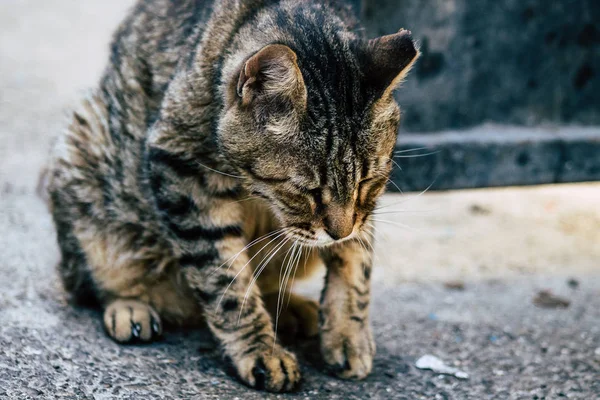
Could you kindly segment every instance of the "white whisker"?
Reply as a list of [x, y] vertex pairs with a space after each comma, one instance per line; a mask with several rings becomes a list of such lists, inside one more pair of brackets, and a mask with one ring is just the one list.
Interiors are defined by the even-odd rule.
[[232, 280], [228, 285], [223, 293], [220, 298], [215, 309], [216, 310], [220, 309], [219, 308], [220, 304], [229, 288], [230, 288], [237, 278], [245, 269], [258, 254], [265, 248], [270, 244], [286, 233], [286, 231], [283, 231], [278, 235], [274, 238], [273, 238], [258, 251], [253, 257], [249, 259], [245, 265], [239, 270]]
[[441, 151], [437, 150], [439, 151], [434, 151], [426, 153], [410, 155], [395, 155], [394, 158], [415, 158], [424, 157], [437, 154]]
[[267, 266], [273, 257], [278, 253], [280, 249], [284, 247], [286, 243], [291, 239], [286, 237], [282, 242], [276, 245], [274, 249], [271, 249], [268, 253], [258, 265], [255, 270], [253, 276], [252, 280], [249, 285], [244, 297], [240, 311], [238, 322], [241, 317], [245, 303], [250, 293], [251, 289], [259, 277], [262, 272]]
[[375, 219], [371, 218], [372, 221], [378, 222], [385, 223], [397, 226], [410, 231], [414, 232], [418, 232], [419, 231], [407, 225], [403, 224], [399, 222], [383, 220]]
[[418, 151], [423, 150], [427, 150], [430, 148], [426, 147], [416, 147], [418, 148], [413, 148], [396, 151], [395, 150], [394, 154], [399, 154], [404, 153]]
[[437, 210], [417, 210], [401, 209], [399, 210], [391, 210], [387, 211], [379, 212], [376, 211], [372, 213], [372, 215], [376, 215], [395, 214], [407, 214], [430, 213]]
[[[289, 293], [288, 300], [286, 304], [286, 310], [288, 306], [289, 308], [289, 304], [291, 300], [292, 295], [292, 291], [294, 284], [296, 272], [299, 264], [302, 257], [303, 247], [301, 243], [299, 246], [299, 253], [293, 272], [292, 277], [292, 281], [290, 287]], [[305, 268], [306, 266], [306, 257], [305, 259]]]
[[[298, 241], [296, 240], [286, 254], [286, 256], [283, 261], [280, 270], [280, 282], [277, 301], [275, 330], [277, 330], [278, 322], [281, 312], [283, 308], [283, 296], [282, 292], [285, 290], [284, 281], [287, 286], [287, 282], [288, 270], [290, 266], [292, 261], [295, 257], [297, 249], [297, 245]], [[282, 277], [281, 273], [282, 268], [284, 272]], [[287, 264], [285, 263], [287, 259]]]
[[[259, 242], [260, 242], [279, 233], [284, 233], [285, 229], [280, 229], [275, 231], [274, 231], [255, 239], [223, 263], [214, 269], [209, 275], [209, 277], [211, 276], [228, 263], [230, 263], [229, 268], [228, 266], [227, 272], [231, 267], [236, 258], [245, 251]], [[258, 251], [260, 252], [262, 250], [262, 249]]]
[[[386, 179], [386, 182], [388, 182], [392, 184], [398, 191], [400, 194], [404, 194], [403, 192], [395, 182], [388, 177], [390, 176], [384, 175], [384, 174], [380, 172], [376, 172], [376, 174]], [[398, 167], [400, 168], [399, 165]]]
[[222, 175], [238, 179], [245, 179], [243, 178], [245, 177], [241, 176], [234, 175], [220, 171], [217, 170], [207, 166], [197, 161], [196, 162], [197, 164], [213, 172], [218, 173]]
[[433, 181], [428, 187], [418, 194], [414, 196], [411, 196], [402, 200], [402, 201], [377, 207], [376, 208], [377, 211], [382, 209], [385, 208], [402, 204], [414, 200], [418, 198], [427, 192], [435, 183], [437, 179], [437, 176]]
[[260, 197], [256, 196], [249, 196], [245, 198], [240, 200], [237, 200], [227, 203], [227, 205], [239, 203], [255, 199], [261, 199]]

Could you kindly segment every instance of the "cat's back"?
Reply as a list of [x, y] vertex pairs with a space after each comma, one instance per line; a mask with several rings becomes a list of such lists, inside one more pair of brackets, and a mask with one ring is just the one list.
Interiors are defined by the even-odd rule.
[[128, 15], [118, 28], [110, 45], [110, 54], [108, 65], [100, 84], [106, 103], [121, 102], [122, 106], [135, 108], [138, 115], [145, 115], [140, 128], [147, 128], [155, 118], [161, 101], [178, 65], [185, 62], [192, 54], [212, 13], [215, 0], [139, 0], [130, 11]]
[[139, 0], [132, 8], [114, 34], [109, 49], [109, 58], [103, 75], [98, 85], [76, 106], [70, 123], [56, 142], [48, 168], [49, 178], [45, 186], [51, 197], [56, 197], [51, 202], [51, 207], [69, 214], [68, 207], [80, 207], [82, 203], [99, 218], [137, 220], [146, 206], [139, 184], [139, 173], [143, 156], [142, 149], [148, 128], [155, 121], [166, 89], [180, 61], [195, 46], [205, 24], [212, 13], [213, 0]]

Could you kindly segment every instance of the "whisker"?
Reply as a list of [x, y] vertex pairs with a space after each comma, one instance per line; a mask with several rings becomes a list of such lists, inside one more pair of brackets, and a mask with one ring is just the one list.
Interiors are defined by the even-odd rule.
[[398, 191], [401, 194], [403, 194], [403, 192], [395, 182], [391, 180], [388, 176], [380, 172], [375, 172], [375, 174], [382, 177], [386, 179], [386, 182], [388, 182], [392, 184]]
[[[292, 261], [290, 265], [289, 271], [287, 275], [287, 280], [285, 284], [284, 291], [284, 295], [288, 288], [288, 284], [290, 284], [290, 277], [292, 277], [292, 281], [290, 286], [290, 293], [293, 286], [293, 277], [295, 277], [295, 271], [298, 265], [301, 258], [302, 252], [302, 244], [297, 241], [296, 240], [297, 247], [296, 254]], [[289, 305], [289, 300], [288, 303]]]
[[371, 220], [377, 222], [386, 223], [400, 227], [404, 229], [406, 229], [413, 232], [417, 232], [419, 231], [409, 226], [398, 222], [392, 221], [383, 220], [375, 219], [371, 218]]
[[[370, 252], [372, 252], [372, 254], [375, 254], [375, 251], [371, 243], [365, 238], [364, 239], [359, 237], [360, 242], [364, 245], [365, 243], [368, 244], [369, 248], [370, 248]], [[365, 244], [365, 249], [368, 250], [368, 249]]]
[[[258, 254], [266, 247], [271, 243], [273, 242], [286, 233], [286, 231], [282, 232], [274, 238], [273, 238], [258, 251], [253, 257], [249, 259], [245, 265], [240, 269], [226, 288], [220, 298], [215, 309], [217, 311], [220, 305], [220, 304], [224, 297], [226, 293], [238, 277]], [[229, 270], [231, 266], [227, 269]]]
[[[297, 249], [297, 245], [298, 241], [296, 239], [287, 254], [283, 261], [280, 270], [280, 283], [276, 311], [276, 322], [275, 327], [277, 330], [278, 321], [283, 308], [283, 298], [284, 294], [282, 294], [287, 286], [287, 281], [288, 271], [290, 267], [291, 263], [295, 256]], [[281, 271], [283, 268], [284, 270], [283, 276], [282, 278]], [[287, 264], [285, 263], [287, 259]], [[285, 281], [285, 286], [283, 285]]]
[[363, 241], [360, 237], [357, 237], [359, 243], [365, 252], [369, 252], [368, 248], [366, 246]]
[[406, 203], [406, 202], [414, 200], [418, 198], [427, 192], [435, 183], [437, 179], [437, 176], [433, 181], [428, 187], [418, 194], [414, 196], [411, 196], [402, 200], [402, 201], [377, 207], [376, 206], [375, 210], [380, 210], [388, 207]]
[[404, 193], [394, 181], [389, 178], [387, 178], [387, 182], [391, 183], [398, 191], [399, 193], [403, 195]]
[[395, 214], [402, 214], [423, 213], [429, 213], [437, 210], [415, 210], [401, 209], [399, 210], [392, 210], [380, 212], [373, 212], [372, 215], [376, 215]]
[[[286, 231], [283, 227], [282, 229], [277, 230], [264, 235], [254, 240], [245, 246], [237, 253], [231, 257], [219, 266], [214, 269], [209, 275], [209, 277], [211, 276], [228, 263], [230, 263], [229, 267], [228, 267], [227, 271], [230, 269], [234, 262], [240, 254], [247, 250], [259, 242], [260, 242], [279, 233]], [[260, 252], [262, 250], [262, 249], [258, 251]]]
[[400, 171], [403, 171], [402, 167], [393, 159], [395, 157], [384, 157], [386, 158], [392, 162]]
[[213, 172], [218, 173], [222, 175], [238, 179], [245, 179], [243, 178], [245, 177], [241, 176], [234, 175], [220, 171], [217, 170], [207, 166], [197, 161], [196, 162], [197, 164]]
[[[372, 251], [372, 254], [376, 257], [378, 257], [377, 252], [376, 254], [375, 249], [372, 243], [371, 238], [370, 240], [368, 236], [364, 238], [365, 242], [368, 244]], [[379, 258], [378, 260], [380, 261]], [[373, 227], [372, 229], [374, 229]]]
[[[292, 295], [292, 291], [294, 284], [296, 272], [299, 264], [302, 257], [303, 248], [302, 244], [299, 244], [299, 251], [294, 268], [293, 267], [292, 281], [290, 285], [289, 295], [288, 296], [288, 300], [286, 304], [286, 310], [289, 306], [289, 304], [291, 300]], [[306, 265], [306, 258], [305, 260], [305, 267]]]
[[404, 153], [417, 151], [424, 150], [428, 150], [429, 148], [424, 146], [422, 147], [420, 147], [407, 149], [395, 151], [394, 154], [399, 154]]
[[313, 249], [313, 247], [309, 247], [308, 250], [308, 251], [305, 257], [304, 268], [303, 267], [305, 276], [307, 274], [306, 269], [307, 263], [312, 253]]
[[256, 196], [249, 196], [245, 198], [244, 199], [232, 201], [228, 203], [227, 204], [227, 205], [239, 203], [255, 199], [261, 199], [260, 197]]
[[273, 257], [278, 253], [280, 249], [284, 247], [287, 242], [291, 239], [287, 236], [283, 241], [275, 246], [273, 250], [272, 248], [268, 253], [258, 265], [254, 272], [253, 277], [250, 283], [246, 292], [240, 310], [240, 314], [238, 320], [238, 322], [241, 317], [245, 303], [250, 293], [251, 289], [259, 277], [262, 272], [266, 267]]
[[[368, 253], [372, 254], [372, 256], [376, 259], [379, 264], [383, 264], [381, 259], [376, 251], [373, 245], [369, 239], [369, 235], [368, 235], [363, 238], [360, 237], [362, 236], [357, 236], [363, 246], [367, 252]], [[369, 221], [365, 221], [371, 229], [371, 237], [372, 239], [375, 230], [375, 226], [371, 223]], [[364, 245], [365, 241], [367, 243], [369, 248], [368, 248]], [[370, 252], [369, 250], [370, 247]]]
[[392, 158], [394, 157], [390, 158], [389, 158], [396, 167], [401, 171], [403, 171], [402, 167]]
[[395, 155], [394, 158], [415, 158], [424, 157], [437, 154], [441, 152], [438, 149], [437, 151], [433, 151], [428, 153], [417, 154], [413, 155]]

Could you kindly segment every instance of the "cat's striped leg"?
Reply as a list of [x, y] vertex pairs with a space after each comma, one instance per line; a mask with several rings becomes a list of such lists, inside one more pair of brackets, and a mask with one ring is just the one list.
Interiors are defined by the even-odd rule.
[[220, 175], [203, 169], [183, 155], [152, 147], [148, 154], [148, 170], [157, 209], [162, 218], [165, 229], [178, 255], [181, 272], [189, 288], [204, 311], [206, 322], [216, 338], [220, 341], [226, 358], [230, 360], [241, 380], [251, 387], [275, 392], [292, 390], [300, 380], [300, 370], [295, 356], [276, 343], [270, 316], [265, 308], [257, 285], [250, 286], [253, 275], [242, 230], [243, 210], [239, 202], [232, 198], [236, 182]]
[[[195, 256], [184, 256], [182, 263], [186, 280], [205, 310], [205, 317], [209, 327], [222, 344], [225, 356], [232, 362], [240, 379], [252, 387], [276, 392], [292, 390], [300, 380], [300, 370], [295, 355], [276, 343], [271, 319], [261, 299], [260, 291], [256, 284], [249, 288], [252, 277], [252, 270], [248, 263], [248, 258], [243, 250], [244, 244], [240, 239], [226, 238], [217, 245], [220, 255], [207, 267], [193, 261]], [[231, 264], [226, 264], [227, 259], [234, 259]], [[201, 259], [205, 257], [204, 253], [198, 255]], [[216, 270], [222, 263], [226, 263], [220, 269]]]
[[320, 323], [320, 338], [321, 352], [325, 362], [337, 376], [347, 379], [363, 379], [369, 374], [372, 368], [372, 362], [375, 351], [375, 346], [370, 326], [368, 313], [370, 298], [370, 276], [372, 264], [372, 255], [366, 244], [353, 239], [323, 250], [322, 256], [327, 267], [326, 283], [321, 296]]

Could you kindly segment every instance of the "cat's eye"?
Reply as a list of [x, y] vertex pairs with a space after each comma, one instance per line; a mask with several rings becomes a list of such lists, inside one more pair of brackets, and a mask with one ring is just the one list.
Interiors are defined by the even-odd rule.
[[308, 193], [312, 196], [314, 200], [318, 205], [322, 204], [322, 195], [323, 193], [321, 188], [319, 186], [318, 188], [310, 189], [309, 188]]
[[375, 186], [373, 185], [380, 179], [377, 177], [372, 177], [368, 178], [365, 178], [359, 181], [359, 184], [357, 188], [356, 195], [358, 198], [360, 203], [364, 203], [369, 196]]

